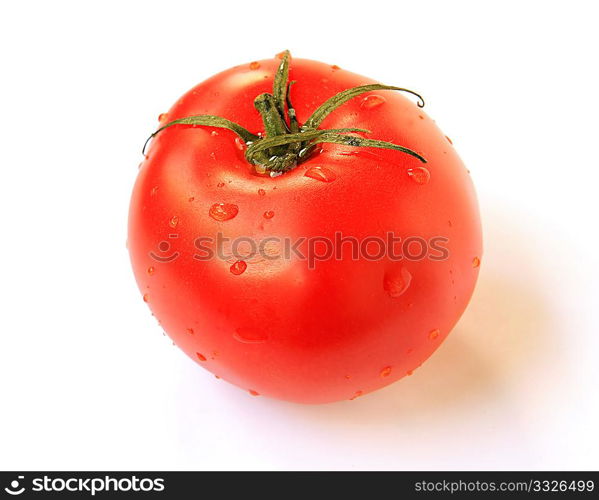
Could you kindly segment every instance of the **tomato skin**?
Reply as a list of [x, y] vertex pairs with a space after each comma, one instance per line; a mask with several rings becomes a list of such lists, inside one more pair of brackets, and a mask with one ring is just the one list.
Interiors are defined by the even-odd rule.
[[[428, 164], [396, 151], [367, 148], [354, 151], [348, 146], [323, 144], [323, 151], [276, 179], [255, 174], [243, 155], [243, 146], [232, 131], [207, 127], [174, 126], [155, 136], [139, 172], [130, 204], [128, 246], [137, 283], [152, 312], [175, 343], [194, 360], [223, 379], [260, 395], [304, 403], [322, 403], [354, 398], [395, 382], [421, 365], [443, 341], [466, 308], [476, 282], [482, 250], [481, 229], [476, 199], [470, 176], [451, 144], [430, 118], [409, 99], [394, 91], [376, 91], [351, 100], [327, 117], [320, 128], [360, 127], [372, 131], [367, 137], [393, 142], [417, 151], [426, 157]], [[236, 260], [198, 260], [197, 237], [216, 237], [219, 232], [228, 238], [249, 237], [258, 240], [270, 236], [297, 238], [327, 237], [334, 241], [335, 232], [361, 239], [393, 232], [399, 237], [448, 237], [449, 259], [412, 261], [332, 259], [317, 262], [313, 270], [299, 259], [258, 260], [233, 269]], [[236, 67], [212, 77], [187, 92], [167, 113], [167, 121], [192, 115], [209, 114], [225, 117], [256, 133], [264, 128], [252, 102], [258, 94], [271, 91], [278, 58]], [[347, 88], [374, 82], [367, 78], [315, 61], [293, 59], [290, 66], [291, 97], [301, 124], [326, 99]], [[209, 215], [215, 204], [238, 207], [236, 215], [228, 220], [217, 220]], [[311, 167], [321, 167], [335, 179], [328, 183], [305, 175]], [[425, 167], [431, 179], [415, 178], [413, 169]], [[407, 273], [409, 284], [401, 294], [401, 279]], [[157, 261], [150, 253], [163, 259], [178, 255], [170, 262]]]

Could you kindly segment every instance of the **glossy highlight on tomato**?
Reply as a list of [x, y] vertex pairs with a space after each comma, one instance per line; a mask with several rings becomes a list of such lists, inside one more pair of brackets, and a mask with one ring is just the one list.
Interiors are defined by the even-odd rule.
[[[357, 95], [330, 112], [314, 129], [302, 129], [314, 111], [327, 100], [350, 88], [377, 83], [370, 79], [322, 62], [293, 58], [288, 61], [288, 95], [276, 95], [275, 75], [282, 72], [281, 56], [233, 67], [191, 88], [160, 119], [159, 127], [191, 116], [220, 116], [250, 132], [252, 140], [224, 127], [178, 122], [154, 135], [134, 187], [130, 205], [128, 244], [134, 274], [144, 300], [176, 345], [201, 366], [252, 394], [303, 403], [321, 403], [355, 399], [413, 373], [440, 345], [465, 310], [475, 286], [482, 256], [481, 228], [474, 189], [469, 174], [452, 145], [435, 124], [410, 97], [386, 88]], [[292, 239], [326, 238], [333, 241], [336, 233], [360, 239], [394, 234], [402, 238], [446, 238], [447, 256], [443, 260], [352, 257], [351, 252], [340, 258], [321, 259], [312, 267], [307, 260], [292, 258], [198, 258], [198, 240], [249, 238], [258, 241], [271, 237]], [[294, 132], [290, 116], [268, 128], [263, 118], [287, 98], [285, 114], [294, 109], [298, 127]], [[315, 137], [338, 142], [288, 142], [259, 151], [259, 141], [272, 140], [278, 130], [282, 137]], [[365, 138], [403, 147], [407, 152], [367, 142]]]

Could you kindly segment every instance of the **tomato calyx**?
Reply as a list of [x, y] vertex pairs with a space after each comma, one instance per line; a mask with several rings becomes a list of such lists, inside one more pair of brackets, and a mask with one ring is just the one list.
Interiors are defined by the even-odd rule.
[[396, 150], [412, 156], [426, 164], [426, 159], [413, 150], [390, 142], [365, 138], [354, 134], [370, 132], [368, 130], [356, 128], [320, 129], [320, 125], [329, 114], [351, 99], [364, 93], [376, 90], [394, 90], [410, 93], [418, 98], [417, 107], [424, 107], [424, 100], [418, 93], [404, 88], [379, 84], [362, 85], [345, 90], [328, 99], [316, 109], [303, 125], [299, 124], [290, 97], [290, 90], [295, 81], [289, 81], [289, 51], [284, 51], [275, 76], [272, 94], [264, 93], [257, 96], [254, 101], [254, 106], [261, 116], [264, 126], [265, 133], [264, 137], [252, 133], [240, 125], [224, 118], [212, 115], [196, 115], [174, 120], [157, 129], [145, 142], [142, 153], [144, 153], [148, 142], [159, 133], [165, 129], [175, 125], [188, 125], [224, 128], [232, 131], [240, 137], [247, 146], [245, 157], [249, 163], [272, 176], [276, 176], [293, 169], [312, 154], [318, 144], [327, 143], [346, 145], [353, 147], [370, 147]]

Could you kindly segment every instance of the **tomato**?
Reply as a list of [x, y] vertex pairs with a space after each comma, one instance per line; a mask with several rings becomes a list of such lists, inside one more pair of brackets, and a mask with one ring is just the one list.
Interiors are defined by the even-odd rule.
[[[475, 194], [469, 174], [449, 140], [409, 95], [384, 88], [361, 93], [332, 109], [319, 123], [309, 118], [321, 104], [349, 88], [377, 83], [370, 79], [324, 63], [284, 56], [234, 67], [212, 77], [188, 91], [160, 120], [161, 129], [153, 138], [134, 187], [130, 206], [128, 245], [135, 276], [144, 299], [168, 335], [192, 359], [219, 377], [251, 393], [302, 403], [323, 403], [359, 397], [411, 374], [440, 346], [467, 306], [477, 279], [482, 249], [480, 222]], [[238, 136], [223, 119], [239, 124]], [[287, 143], [301, 134], [311, 140]], [[258, 253], [249, 250], [271, 238]], [[391, 254], [390, 247], [401, 249], [400, 256]], [[305, 254], [293, 253], [293, 244]]]

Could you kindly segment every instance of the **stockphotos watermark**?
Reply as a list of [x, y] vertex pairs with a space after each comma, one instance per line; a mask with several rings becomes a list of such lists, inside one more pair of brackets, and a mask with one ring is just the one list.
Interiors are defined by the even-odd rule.
[[94, 496], [98, 493], [117, 492], [134, 492], [138, 493], [161, 492], [165, 490], [164, 478], [140, 478], [134, 475], [129, 477], [112, 477], [107, 475], [98, 477], [51, 477], [46, 475], [29, 478], [27, 483], [25, 475], [20, 475], [9, 482], [8, 486], [4, 487], [4, 491], [12, 496], [18, 496], [26, 492], [47, 493], [51, 492], [80, 493]]
[[[193, 258], [199, 261], [209, 261], [215, 259], [229, 262], [242, 261], [246, 263], [294, 259], [308, 262], [308, 267], [313, 270], [319, 262], [331, 260], [355, 260], [376, 261], [386, 259], [393, 261], [419, 261], [427, 259], [434, 261], [443, 261], [449, 258], [449, 238], [442, 236], [426, 238], [419, 236], [399, 236], [392, 232], [388, 232], [383, 236], [374, 236], [358, 237], [345, 235], [341, 232], [336, 232], [332, 237], [324, 236], [300, 237], [295, 238], [274, 236], [259, 238], [244, 236], [229, 238], [219, 232], [215, 237], [201, 236], [194, 239], [192, 252]], [[157, 263], [169, 263], [177, 260], [181, 255], [190, 255], [179, 241], [179, 234], [173, 233], [157, 244], [155, 249], [150, 250], [149, 255]]]

